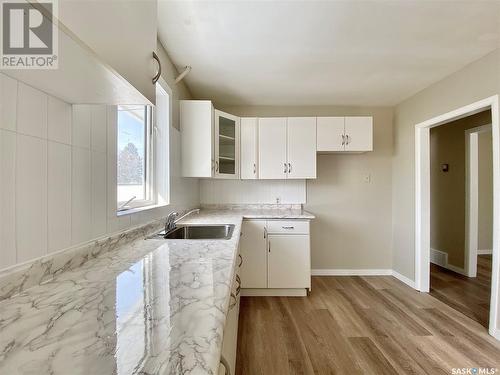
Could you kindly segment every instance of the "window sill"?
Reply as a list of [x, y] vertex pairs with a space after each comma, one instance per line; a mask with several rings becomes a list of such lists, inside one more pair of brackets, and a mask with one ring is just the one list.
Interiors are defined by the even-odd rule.
[[151, 205], [134, 208], [129, 209], [116, 212], [116, 216], [119, 217], [128, 215], [140, 212], [151, 210], [157, 208], [165, 207], [169, 205], [167, 204], [154, 204], [156, 205]]

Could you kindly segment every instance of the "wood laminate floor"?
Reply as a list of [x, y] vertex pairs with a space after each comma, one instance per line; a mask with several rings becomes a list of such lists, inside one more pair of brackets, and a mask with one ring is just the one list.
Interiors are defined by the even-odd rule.
[[236, 371], [237, 375], [347, 374], [451, 374], [452, 368], [485, 367], [500, 368], [500, 344], [486, 333], [486, 329], [478, 323], [428, 294], [419, 293], [390, 276], [350, 277], [312, 277], [312, 294], [308, 297], [245, 297], [241, 299]]
[[431, 271], [430, 294], [446, 304], [478, 322], [485, 327], [488, 327], [491, 283], [491, 273], [492, 255], [479, 255], [477, 263], [477, 278], [470, 278], [433, 264], [431, 264]]

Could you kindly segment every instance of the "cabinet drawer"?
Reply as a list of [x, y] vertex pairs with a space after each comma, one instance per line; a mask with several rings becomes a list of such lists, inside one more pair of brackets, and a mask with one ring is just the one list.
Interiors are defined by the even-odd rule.
[[276, 233], [297, 234], [309, 234], [309, 221], [291, 220], [268, 220], [267, 223], [267, 229], [268, 233]]

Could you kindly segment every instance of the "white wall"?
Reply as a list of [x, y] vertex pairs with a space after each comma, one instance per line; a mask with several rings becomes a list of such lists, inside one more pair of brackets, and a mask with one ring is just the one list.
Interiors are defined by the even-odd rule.
[[[80, 105], [70, 105], [0, 73], [0, 270], [56, 252], [81, 243], [165, 216], [174, 209], [179, 210], [199, 206], [199, 190], [198, 179], [183, 179], [180, 174], [180, 134], [176, 128], [170, 126], [170, 199], [171, 205], [120, 217], [116, 217], [116, 122], [115, 107]], [[174, 121], [178, 120], [178, 99], [191, 97], [184, 87], [172, 85]], [[160, 56], [164, 62], [167, 82], [172, 83], [175, 72], [164, 51], [160, 51]]]
[[278, 199], [280, 204], [304, 204], [306, 201], [306, 180], [225, 180], [205, 179], [200, 181], [200, 200], [202, 204], [276, 204]]

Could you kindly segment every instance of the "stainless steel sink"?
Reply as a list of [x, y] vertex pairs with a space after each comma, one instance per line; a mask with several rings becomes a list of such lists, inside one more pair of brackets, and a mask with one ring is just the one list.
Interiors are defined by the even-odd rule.
[[168, 232], [162, 231], [148, 238], [152, 239], [156, 238], [173, 239], [200, 240], [218, 239], [227, 240], [231, 238], [234, 230], [234, 224], [224, 224], [222, 225], [180, 225]]

